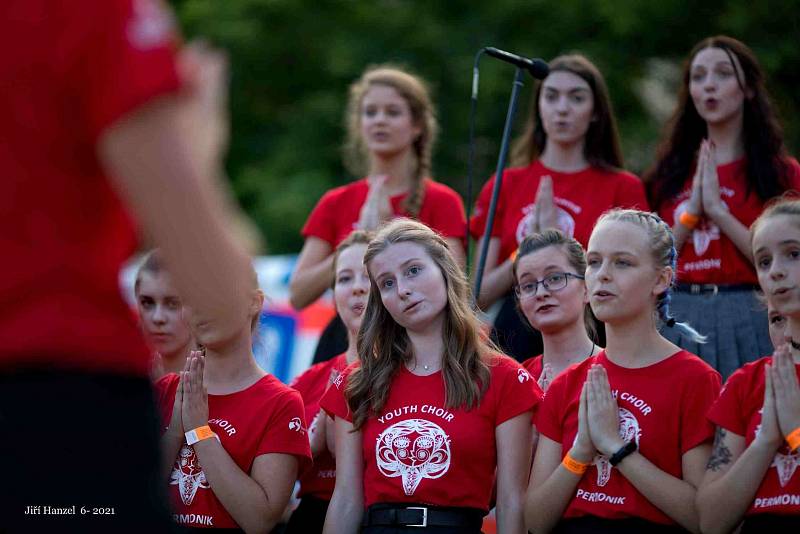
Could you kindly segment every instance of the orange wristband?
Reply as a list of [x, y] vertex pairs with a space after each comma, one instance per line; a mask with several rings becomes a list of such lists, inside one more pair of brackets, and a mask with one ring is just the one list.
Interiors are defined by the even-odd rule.
[[218, 436], [213, 432], [208, 425], [203, 425], [205, 426], [198, 427], [185, 433], [186, 440], [188, 445], [192, 445], [200, 441], [210, 438]]
[[574, 459], [567, 453], [564, 457], [562, 461], [562, 465], [569, 471], [579, 476], [581, 476], [585, 473], [589, 466], [589, 464], [585, 463], [581, 463]]
[[518, 250], [519, 249], [515, 248], [510, 255], [509, 258], [512, 263], [514, 262], [518, 254]]
[[683, 211], [679, 217], [679, 222], [684, 226], [689, 229], [694, 229], [700, 221], [700, 216], [690, 213], [687, 211]]
[[790, 451], [794, 451], [800, 448], [800, 426], [793, 431], [789, 433], [786, 437], [786, 441], [787, 441], [789, 445]]

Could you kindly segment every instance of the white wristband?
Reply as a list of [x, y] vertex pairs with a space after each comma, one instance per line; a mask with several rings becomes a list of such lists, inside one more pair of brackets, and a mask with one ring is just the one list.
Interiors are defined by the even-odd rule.
[[212, 431], [208, 425], [206, 425], [196, 428], [185, 433], [187, 445], [192, 445], [198, 442], [208, 438], [215, 437], [219, 442], [219, 437]]

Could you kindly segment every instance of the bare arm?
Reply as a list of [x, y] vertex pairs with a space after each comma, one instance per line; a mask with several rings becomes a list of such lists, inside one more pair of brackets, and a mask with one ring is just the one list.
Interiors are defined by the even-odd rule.
[[193, 446], [209, 484], [215, 495], [238, 525], [247, 532], [268, 532], [279, 522], [288, 503], [298, 471], [298, 461], [293, 455], [272, 453], [261, 455], [255, 458], [250, 475], [241, 470], [217, 440], [212, 438], [198, 442]]
[[347, 421], [339, 417], [335, 418], [336, 450], [336, 479], [334, 492], [327, 512], [323, 534], [354, 534], [359, 531], [364, 506], [363, 483], [362, 431], [353, 432], [353, 425]]
[[295, 309], [300, 310], [311, 304], [323, 294], [332, 284], [334, 275], [333, 270], [333, 250], [329, 243], [319, 238], [311, 236], [306, 239], [290, 281], [290, 303]]
[[[507, 293], [512, 286], [513, 282], [512, 261], [508, 258], [498, 265], [498, 259], [500, 248], [500, 238], [494, 237], [490, 239], [480, 293], [477, 299], [478, 304], [481, 308], [486, 309], [496, 301]], [[476, 258], [476, 269], [478, 260]]]
[[[574, 496], [581, 476], [574, 474], [561, 465], [562, 457], [562, 445], [540, 434], [538, 442], [529, 484], [525, 501], [525, 524], [532, 533], [548, 532], [552, 530], [560, 520], [569, 503]], [[578, 461], [585, 462], [591, 462], [591, 457], [583, 457], [572, 449], [569, 454]]]
[[721, 232], [729, 238], [737, 248], [752, 265], [753, 262], [752, 252], [750, 244], [750, 236], [749, 229], [731, 214], [727, 209], [722, 208], [714, 211], [707, 210], [706, 213], [719, 227]]
[[315, 417], [309, 430], [309, 438], [312, 457], [315, 458], [325, 451], [327, 448], [327, 433], [326, 429], [327, 417], [324, 410], [320, 410]]
[[677, 478], [663, 471], [637, 452], [626, 457], [617, 467], [622, 475], [655, 506], [672, 519], [691, 532], [699, 532], [699, 519], [694, 505], [696, 494], [696, 489], [700, 483], [712, 447], [708, 444], [704, 444], [690, 450], [682, 455], [682, 463], [683, 479]]
[[445, 238], [445, 242], [447, 243], [449, 249], [453, 255], [458, 265], [463, 269], [465, 269], [466, 261], [466, 255], [464, 247], [460, 238]]
[[112, 125], [102, 134], [98, 144], [99, 156], [114, 186], [145, 232], [161, 250], [179, 291], [189, 304], [205, 317], [213, 318], [223, 330], [240, 328], [241, 312], [249, 301], [250, 260], [231, 232], [232, 204], [225, 191], [216, 185], [217, 176], [212, 168], [201, 168], [193, 158], [193, 149], [179, 122], [185, 104], [182, 96], [165, 96], [133, 112]]
[[325, 429], [326, 435], [326, 439], [327, 447], [330, 453], [335, 459], [336, 456], [335, 450], [336, 428], [335, 421], [326, 414], [324, 414], [326, 419]]
[[523, 509], [524, 494], [527, 483], [531, 454], [531, 450], [526, 444], [530, 443], [531, 429], [531, 412], [525, 412], [499, 425], [495, 431], [495, 435], [497, 450], [502, 452], [497, 459], [497, 517], [498, 533], [524, 533], [526, 530], [524, 526]]

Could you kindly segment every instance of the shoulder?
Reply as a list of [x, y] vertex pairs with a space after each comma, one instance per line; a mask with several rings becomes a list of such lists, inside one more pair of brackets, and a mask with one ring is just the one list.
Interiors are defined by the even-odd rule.
[[170, 391], [177, 388], [178, 383], [180, 378], [177, 373], [170, 373], [163, 376], [157, 380], [154, 384], [154, 388], [156, 391], [161, 393]]
[[690, 385], [713, 384], [719, 389], [721, 382], [721, 375], [712, 367], [698, 356], [685, 350], [681, 350], [668, 359], [668, 369], [674, 370], [667, 373], [679, 378], [681, 383], [688, 386]]
[[300, 392], [293, 388], [283, 383], [271, 374], [268, 374], [258, 381], [252, 388], [252, 393], [266, 402], [276, 402], [281, 404], [291, 402], [295, 400], [302, 402], [302, 398]]
[[368, 186], [365, 179], [360, 179], [353, 182], [333, 188], [324, 193], [319, 202], [319, 204], [335, 203], [340, 202], [344, 199], [347, 200], [356, 195], [365, 194], [368, 190]]
[[591, 167], [589, 171], [596, 176], [607, 181], [627, 186], [632, 185], [638, 185], [642, 184], [642, 180], [639, 177], [632, 173], [623, 169], [604, 169], [597, 167]]
[[541, 354], [530, 358], [522, 362], [521, 365], [527, 370], [533, 374], [538, 375], [540, 372], [543, 365], [543, 355]]
[[289, 384], [289, 386], [303, 393], [316, 382], [320, 376], [328, 376], [335, 365], [335, 359], [336, 358], [315, 364], [299, 375]]
[[732, 386], [736, 387], [742, 385], [747, 388], [754, 382], [762, 381], [764, 377], [765, 366], [772, 363], [772, 356], [767, 356], [745, 364], [729, 376], [725, 384], [726, 389]]
[[570, 366], [553, 379], [547, 391], [547, 395], [551, 392], [568, 392], [572, 391], [576, 388], [580, 389], [586, 380], [588, 370], [592, 364], [599, 363], [597, 355], [574, 364]]

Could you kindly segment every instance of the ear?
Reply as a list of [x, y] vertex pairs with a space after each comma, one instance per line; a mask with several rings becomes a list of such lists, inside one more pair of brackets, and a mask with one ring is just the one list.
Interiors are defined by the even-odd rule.
[[670, 267], [663, 267], [659, 272], [656, 282], [653, 288], [653, 294], [656, 298], [659, 294], [660, 295], [666, 291], [671, 286], [674, 275], [674, 270]]
[[257, 289], [253, 294], [251, 299], [249, 311], [249, 315], [252, 317], [261, 312], [265, 298], [264, 292], [260, 289]]
[[582, 303], [585, 305], [589, 303], [589, 298], [588, 287], [584, 280], [583, 287]]

